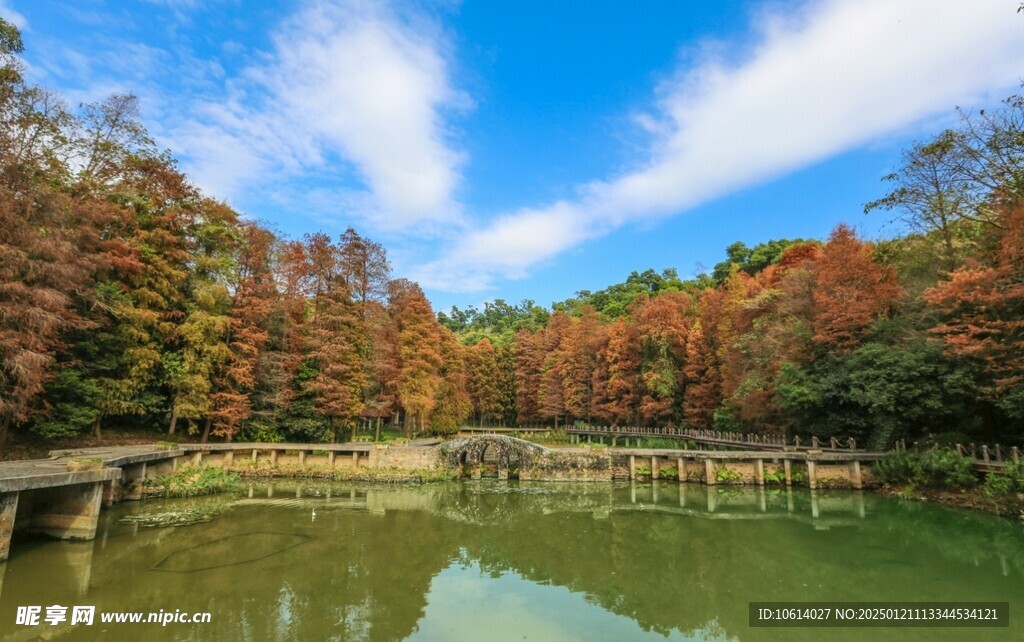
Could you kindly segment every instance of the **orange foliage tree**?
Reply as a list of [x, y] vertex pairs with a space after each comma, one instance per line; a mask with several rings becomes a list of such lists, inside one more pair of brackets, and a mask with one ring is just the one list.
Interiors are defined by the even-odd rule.
[[821, 249], [813, 297], [816, 309], [813, 321], [814, 340], [817, 344], [841, 352], [848, 352], [856, 346], [874, 320], [889, 313], [900, 293], [892, 269], [874, 263], [872, 246], [858, 240], [850, 227], [841, 224], [834, 229], [828, 241]]
[[942, 337], [948, 350], [954, 354], [979, 363], [991, 377], [989, 390], [1016, 419], [1024, 418], [1024, 203], [1018, 202], [1004, 205], [997, 250], [989, 256], [987, 265], [972, 263], [951, 273], [949, 280], [924, 293], [923, 298], [939, 310], [945, 319], [933, 328], [933, 332]]

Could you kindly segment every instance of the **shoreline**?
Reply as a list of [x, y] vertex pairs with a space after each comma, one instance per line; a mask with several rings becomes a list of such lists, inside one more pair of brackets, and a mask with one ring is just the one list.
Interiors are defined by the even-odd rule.
[[[418, 485], [457, 481], [481, 481], [460, 475], [458, 470], [441, 468], [429, 469], [404, 469], [396, 467], [364, 468], [358, 470], [307, 468], [279, 466], [257, 468], [247, 467], [231, 468], [228, 472], [234, 472], [243, 480], [251, 481], [280, 479], [311, 480], [342, 483], [351, 482], [393, 485]], [[904, 485], [874, 485], [861, 490], [865, 492], [899, 499], [991, 514], [1014, 521], [1024, 521], [1024, 493], [1001, 497], [987, 497], [980, 486], [960, 491], [953, 491]], [[529, 482], [541, 481], [554, 484], [569, 483], [629, 483], [627, 478], [599, 479], [577, 478], [573, 479], [523, 479]], [[635, 480], [639, 484], [650, 484], [656, 481], [667, 484], [704, 486], [702, 482], [642, 477]], [[718, 483], [723, 488], [757, 488], [749, 483]], [[767, 484], [765, 489], [786, 489], [782, 484]], [[847, 487], [819, 489], [830, 491], [854, 491]], [[494, 481], [510, 481], [488, 476], [482, 479]], [[147, 495], [152, 499], [166, 498], [159, 495]], [[801, 490], [811, 490], [801, 486]]]
[[980, 486], [962, 491], [956, 491], [900, 485], [886, 485], [871, 490], [876, 493], [900, 499], [922, 503], [938, 504], [943, 506], [990, 513], [1014, 521], [1024, 521], [1024, 493], [998, 497], [987, 497]]

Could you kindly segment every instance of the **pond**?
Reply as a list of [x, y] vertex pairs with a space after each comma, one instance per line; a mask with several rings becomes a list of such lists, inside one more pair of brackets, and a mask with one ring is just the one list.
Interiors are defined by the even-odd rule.
[[[942, 640], [1024, 639], [1024, 525], [1006, 519], [856, 492], [811, 492], [668, 484], [550, 484], [489, 481], [388, 487], [286, 481], [251, 486], [242, 495], [122, 503], [103, 513], [96, 541], [78, 543], [17, 539], [10, 560], [0, 567], [0, 638], [16, 640], [50, 636], [73, 640], [112, 635], [144, 640], [691, 640], [857, 640], [861, 639]], [[750, 601], [996, 601], [1009, 602], [1011, 629], [917, 628], [750, 628], [747, 615]], [[211, 614], [209, 623], [103, 623], [101, 613]], [[18, 607], [42, 606], [39, 625], [17, 624]], [[69, 623], [73, 606], [95, 606], [94, 624]], [[68, 606], [68, 622], [46, 623], [47, 606]]]

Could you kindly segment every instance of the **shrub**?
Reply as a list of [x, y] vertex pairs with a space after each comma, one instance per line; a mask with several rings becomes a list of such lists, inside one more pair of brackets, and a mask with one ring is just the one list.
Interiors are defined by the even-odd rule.
[[989, 473], [986, 478], [984, 486], [984, 493], [988, 496], [1008, 495], [1015, 492], [1024, 492], [1024, 462], [1008, 462], [1005, 468], [1001, 471]]
[[889, 453], [886, 457], [875, 464], [874, 469], [877, 476], [884, 484], [904, 484], [929, 486], [935, 488], [964, 488], [977, 484], [977, 478], [969, 458], [962, 456], [953, 449], [945, 448], [934, 448], [921, 453], [898, 451]]
[[190, 466], [186, 465], [177, 469], [173, 474], [161, 477], [155, 480], [147, 480], [146, 485], [150, 488], [150, 492], [164, 497], [186, 497], [230, 491], [240, 490], [242, 486], [239, 475], [222, 468], [210, 466]]
[[785, 481], [785, 473], [784, 469], [778, 469], [773, 471], [766, 471], [764, 474], [764, 480], [766, 484], [783, 484]]
[[875, 463], [873, 468], [880, 481], [885, 484], [916, 483], [922, 476], [920, 461], [915, 454], [905, 451], [895, 451], [887, 454], [885, 458]]
[[921, 469], [923, 476], [923, 483], [934, 487], [963, 489], [962, 488], [977, 485], [977, 477], [973, 469], [970, 459], [961, 455], [954, 450], [947, 448], [943, 449], [935, 448], [927, 451], [920, 455]]
[[741, 473], [729, 469], [724, 466], [719, 466], [715, 474], [716, 480], [723, 483], [736, 483], [741, 481], [743, 476]]
[[1014, 492], [1015, 488], [1015, 484], [1012, 477], [999, 473], [991, 473], [986, 478], [983, 491], [985, 495], [990, 497], [1008, 495]]

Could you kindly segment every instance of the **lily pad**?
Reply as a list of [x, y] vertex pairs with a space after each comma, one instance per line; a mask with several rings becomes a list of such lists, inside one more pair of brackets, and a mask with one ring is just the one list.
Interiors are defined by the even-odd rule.
[[136, 524], [142, 527], [159, 527], [182, 526], [208, 522], [215, 516], [214, 512], [184, 509], [157, 513], [143, 513], [125, 516], [120, 519], [119, 523]]

